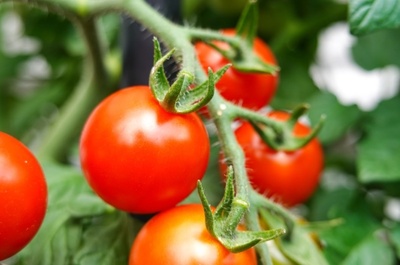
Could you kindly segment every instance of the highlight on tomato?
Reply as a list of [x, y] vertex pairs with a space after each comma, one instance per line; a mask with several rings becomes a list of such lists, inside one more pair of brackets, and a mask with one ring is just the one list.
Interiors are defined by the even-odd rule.
[[47, 186], [44, 174], [40, 165], [36, 158], [28, 148], [17, 139], [5, 133], [0, 132], [0, 261], [8, 258], [14, 255], [21, 250], [31, 241], [38, 231], [42, 223], [45, 216], [47, 205]]
[[[323, 148], [316, 137], [302, 148], [294, 151], [276, 151], [269, 147], [259, 136], [250, 123], [243, 123], [235, 132], [236, 139], [243, 150], [245, 154], [247, 174], [252, 185], [258, 192], [276, 200], [286, 206], [291, 207], [304, 202], [312, 195], [316, 188], [323, 170], [324, 160]], [[297, 136], [304, 136], [309, 134], [311, 130], [308, 126], [298, 121], [295, 126], [293, 133]], [[281, 121], [289, 119], [289, 113], [278, 111], [272, 111], [267, 115], [272, 118]], [[226, 164], [220, 158], [220, 165], [221, 173], [225, 172]]]
[[117, 208], [124, 211], [139, 214], [153, 213], [173, 207], [188, 196], [196, 187], [197, 180], [201, 180], [207, 168], [210, 150], [210, 145], [207, 131], [203, 123], [195, 113], [185, 114], [176, 114], [165, 111], [156, 100], [148, 86], [136, 86], [120, 90], [105, 98], [93, 111], [89, 117], [82, 131], [80, 143], [80, 160], [85, 177], [92, 188], [104, 201]]
[[226, 265], [257, 265], [256, 251], [252, 248], [239, 253], [231, 253], [216, 239], [206, 230], [204, 211], [201, 204], [188, 204], [179, 206], [157, 214], [148, 221], [142, 228], [135, 239], [130, 252], [129, 265], [143, 265], [154, 264], [177, 265], [189, 265], [193, 264], [213, 265], [217, 264]]
[[[278, 83], [279, 78], [278, 73], [273, 74], [253, 73], [242, 72], [232, 67], [230, 67], [217, 83], [216, 88], [225, 99], [231, 102], [242, 106], [246, 108], [256, 110], [260, 109], [268, 104], [274, 96]], [[224, 57], [216, 50], [205, 43], [201, 42], [195, 43], [195, 48], [200, 63], [206, 72], [209, 66], [213, 71], [217, 71], [227, 64], [230, 63], [228, 59]], [[276, 65], [277, 61], [273, 53], [267, 44], [259, 38], [255, 38], [253, 50], [264, 62]], [[220, 33], [230, 36], [234, 36], [237, 32], [233, 29], [224, 29]], [[219, 41], [215, 41], [214, 44], [221, 49], [227, 48], [229, 44]]]

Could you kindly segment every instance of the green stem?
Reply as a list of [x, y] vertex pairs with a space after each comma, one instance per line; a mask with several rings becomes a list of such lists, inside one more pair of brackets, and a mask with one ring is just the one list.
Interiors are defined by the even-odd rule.
[[71, 96], [62, 108], [60, 115], [57, 120], [50, 128], [44, 137], [37, 155], [44, 157], [50, 157], [56, 159], [62, 159], [66, 151], [70, 145], [70, 140], [77, 136], [77, 132], [80, 132], [84, 122], [90, 112], [98, 101], [105, 95], [106, 91], [105, 87], [108, 81], [106, 73], [102, 59], [103, 57], [102, 49], [95, 22], [92, 18], [85, 20], [79, 20], [78, 26], [85, 41], [88, 51], [88, 56], [84, 62], [83, 72], [79, 83]]
[[[251, 207], [245, 217], [246, 227], [248, 229], [252, 231], [261, 231], [262, 229], [260, 225], [259, 220], [258, 211], [256, 207]], [[259, 255], [261, 262], [265, 265], [273, 265], [273, 264], [269, 251], [268, 247], [265, 243], [261, 243], [256, 245], [257, 252]]]

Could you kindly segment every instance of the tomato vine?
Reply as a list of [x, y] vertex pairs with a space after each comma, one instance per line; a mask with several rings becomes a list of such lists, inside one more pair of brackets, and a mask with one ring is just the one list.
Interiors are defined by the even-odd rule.
[[[262, 60], [253, 48], [257, 22], [256, 1], [249, 1], [237, 24], [236, 34], [223, 34], [219, 31], [179, 25], [166, 18], [143, 0], [86, 0], [82, 1], [66, 0], [0, 0], [0, 3], [24, 4], [53, 12], [70, 20], [77, 28], [83, 40], [87, 52], [82, 70], [81, 79], [62, 108], [58, 118], [45, 132], [38, 149], [38, 156], [42, 159], [65, 161], [67, 148], [71, 139], [76, 138], [94, 107], [111, 92], [109, 88], [113, 86], [105, 60], [106, 46], [102, 38], [97, 23], [102, 16], [111, 13], [123, 14], [133, 19], [155, 35], [154, 66], [149, 77], [149, 85], [158, 107], [158, 103], [168, 115], [181, 118], [188, 117], [207, 104], [208, 114], [217, 134], [219, 144], [228, 167], [224, 197], [215, 208], [211, 207], [201, 182], [197, 186], [200, 199], [203, 205], [208, 232], [231, 252], [243, 252], [255, 246], [262, 264], [269, 265], [274, 264], [265, 241], [274, 240], [281, 248], [293, 248], [292, 243], [304, 240], [310, 252], [305, 251], [314, 264], [327, 264], [320, 251], [298, 219], [291, 211], [263, 195], [252, 185], [246, 165], [251, 160], [232, 126], [236, 121], [245, 122], [261, 137], [260, 143], [268, 145], [272, 152], [282, 152], [294, 153], [312, 143], [324, 124], [324, 115], [306, 134], [296, 135], [294, 132], [296, 123], [309, 109], [309, 105], [302, 105], [290, 112], [285, 120], [278, 120], [225, 99], [215, 86], [229, 67], [245, 72], [274, 75], [279, 70], [279, 65]], [[200, 42], [226, 59], [230, 63], [213, 70], [200, 64], [195, 47], [195, 42]], [[297, 28], [288, 27], [275, 42], [275, 46], [282, 50], [282, 44], [291, 36], [295, 41], [306, 31], [311, 31], [332, 18], [328, 17], [320, 21], [310, 21]], [[117, 155], [135, 156], [140, 148], [132, 152], [116, 151], [104, 160], [97, 161], [95, 177], [89, 176], [88, 179], [101, 179], [104, 172], [116, 176], [112, 181], [116, 183], [121, 172], [119, 168], [133, 168], [129, 163], [120, 164], [116, 171], [112, 172], [100, 167]], [[125, 201], [121, 203], [122, 192], [118, 194], [117, 203], [106, 201], [118, 209], [136, 214], [149, 213], [154, 214], [158, 211], [175, 205], [191, 192], [194, 187], [194, 181], [179, 199], [163, 207], [147, 209], [126, 207]], [[180, 68], [175, 81], [171, 83], [167, 80], [163, 65], [171, 55]], [[145, 201], [150, 201], [165, 191], [170, 194], [177, 194], [171, 189], [157, 190], [152, 194], [146, 192], [140, 184], [134, 183], [138, 189], [134, 193], [139, 197], [152, 196]], [[99, 210], [87, 214], [94, 219], [77, 222], [95, 224], [95, 214], [116, 211], [92, 201]], [[179, 155], [190, 154], [177, 150], [173, 161], [188, 164], [196, 160], [197, 151], [193, 147], [191, 161], [179, 159]], [[80, 207], [74, 204], [71, 208], [80, 213], [71, 213], [72, 218], [87, 217]], [[157, 157], [160, 153], [158, 149], [147, 159], [160, 165], [165, 162]], [[296, 255], [284, 254], [296, 263], [305, 264], [299, 251]], [[191, 177], [201, 179], [206, 167], [207, 156], [202, 156], [202, 172]], [[94, 170], [87, 165], [85, 157], [81, 162], [86, 175], [91, 175]], [[194, 172], [185, 168], [178, 174], [176, 184], [187, 174]], [[106, 141], [101, 136], [90, 146], [106, 145]], [[134, 168], [135, 179], [140, 179], [143, 168]], [[119, 120], [110, 117], [103, 129], [116, 121], [120, 126]], [[162, 172], [155, 172], [153, 176], [162, 175], [167, 167], [164, 163]], [[164, 55], [158, 40], [167, 48]], [[318, 159], [318, 172], [322, 164], [322, 159]], [[108, 196], [103, 194], [94, 188], [103, 199]], [[129, 191], [122, 196], [133, 198]], [[222, 48], [215, 43], [222, 43], [228, 48]], [[65, 215], [62, 222], [66, 222], [70, 216]], [[126, 182], [121, 185], [128, 187], [131, 183]], [[115, 214], [114, 219], [124, 219]], [[243, 221], [247, 230], [241, 229]], [[111, 181], [102, 186], [110, 187]], [[135, 164], [141, 164], [140, 156]], [[95, 134], [99, 126], [94, 126]], [[300, 202], [306, 199], [304, 194]], [[338, 13], [343, 14], [340, 7]], [[90, 140], [96, 137], [88, 136]], [[172, 145], [166, 148], [174, 149]], [[135, 201], [129, 204], [139, 203]], [[336, 18], [337, 14], [331, 15]]]

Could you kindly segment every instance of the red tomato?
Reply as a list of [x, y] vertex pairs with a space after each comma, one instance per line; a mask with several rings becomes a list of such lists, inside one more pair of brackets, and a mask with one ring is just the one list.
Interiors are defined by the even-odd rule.
[[[272, 74], [248, 73], [241, 72], [232, 67], [230, 67], [217, 83], [216, 87], [223, 97], [229, 101], [247, 108], [256, 110], [260, 109], [269, 103], [275, 93], [278, 81], [278, 74], [270, 75]], [[225, 58], [220, 53], [205, 43], [200, 42], [195, 43], [195, 47], [199, 61], [205, 71], [210, 67], [215, 72], [230, 62]], [[254, 41], [254, 51], [264, 62], [276, 65], [276, 60], [270, 48], [261, 39], [257, 38]], [[226, 29], [222, 31], [222, 34], [231, 36], [235, 35], [235, 29]], [[214, 42], [217, 46], [224, 49], [228, 47], [226, 43], [220, 42]]]
[[0, 132], [0, 261], [10, 257], [15, 254], [28, 244], [36, 234], [40, 227], [44, 218], [47, 206], [47, 187], [44, 175], [40, 165], [34, 156], [26, 146], [16, 139], [7, 134]]
[[140, 231], [135, 240], [132, 246], [130, 256], [129, 265], [143, 265], [154, 264], [177, 265], [256, 265], [257, 261], [254, 249], [250, 249], [236, 254], [230, 252], [206, 230], [204, 213], [202, 205], [198, 204], [191, 204], [176, 207], [160, 213], [155, 216], [146, 223]]
[[189, 195], [195, 189], [197, 181], [203, 177], [207, 167], [209, 156], [210, 146], [207, 132], [199, 117], [195, 114], [176, 114], [165, 111], [156, 100], [147, 86], [138, 86], [123, 89], [111, 95], [105, 99], [97, 106], [88, 119], [82, 132], [80, 144], [80, 160], [85, 175], [91, 187], [102, 199], [120, 210], [140, 214], [157, 212], [174, 206]]
[[[249, 123], [245, 123], [234, 132], [238, 142], [245, 152], [247, 173], [252, 186], [258, 191], [268, 197], [276, 199], [286, 206], [290, 207], [301, 203], [307, 200], [313, 193], [319, 181], [320, 175], [323, 169], [323, 150], [318, 140], [315, 138], [305, 146], [295, 151], [288, 152], [284, 151], [276, 151], [270, 148], [259, 136]], [[303, 124], [297, 122], [294, 129], [294, 134], [298, 136], [303, 136], [310, 133], [310, 128]], [[274, 111], [268, 115], [277, 120], [287, 120], [289, 117], [289, 113]], [[224, 172], [226, 166], [220, 161], [221, 171]]]

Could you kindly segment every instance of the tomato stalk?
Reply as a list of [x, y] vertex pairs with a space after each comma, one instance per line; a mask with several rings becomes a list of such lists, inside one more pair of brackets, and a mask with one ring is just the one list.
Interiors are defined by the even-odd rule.
[[49, 129], [43, 137], [43, 141], [39, 147], [38, 154], [43, 157], [48, 157], [56, 159], [62, 159], [65, 154], [65, 151], [70, 144], [69, 139], [77, 136], [82, 127], [87, 116], [100, 99], [109, 91], [106, 88], [108, 81], [103, 59], [102, 43], [98, 35], [98, 29], [96, 25], [96, 21], [92, 18], [86, 19], [75, 17], [74, 20], [85, 42], [88, 54], [84, 61], [83, 72], [80, 80], [72, 95], [61, 109], [60, 114], [57, 120]]

